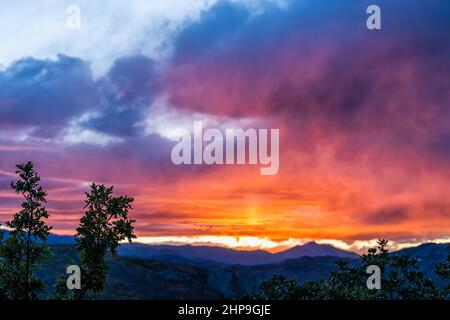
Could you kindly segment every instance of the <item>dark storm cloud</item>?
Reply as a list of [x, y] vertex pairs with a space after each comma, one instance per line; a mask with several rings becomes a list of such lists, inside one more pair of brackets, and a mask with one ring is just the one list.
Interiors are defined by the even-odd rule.
[[176, 59], [189, 60], [207, 55], [207, 54], [221, 49], [221, 44], [233, 41], [235, 37], [239, 36], [239, 32], [244, 26], [251, 13], [244, 7], [224, 1], [220, 1], [217, 5], [203, 13], [200, 21], [189, 26], [181, 31], [177, 36], [175, 44]]
[[26, 58], [16, 61], [5, 70], [0, 73], [0, 124], [2, 129], [9, 128], [34, 128], [39, 131], [38, 135], [47, 137], [54, 135], [66, 125], [68, 121], [95, 106], [98, 102], [97, 89], [92, 77], [90, 66], [80, 59], [59, 55], [55, 61]]
[[[433, 69], [423, 75], [430, 76], [437, 65], [432, 64], [432, 60], [441, 62], [441, 67], [435, 70], [441, 75], [449, 66], [447, 57], [450, 53], [449, 33], [445, 31], [450, 28], [450, 6], [448, 1], [438, 0], [433, 2], [413, 1], [378, 1], [383, 10], [383, 31], [374, 32], [368, 31], [365, 24], [368, 1], [356, 2], [347, 0], [336, 2], [320, 0], [315, 1], [288, 1], [285, 8], [266, 3], [261, 11], [254, 13], [241, 4], [221, 1], [204, 13], [199, 21], [182, 30], [175, 39], [175, 51], [173, 69], [167, 80], [171, 93], [172, 102], [180, 107], [216, 114], [222, 113], [235, 116], [285, 113], [291, 116], [305, 118], [315, 116], [327, 117], [345, 125], [350, 121], [357, 119], [365, 101], [380, 96], [376, 101], [379, 105], [371, 106], [371, 116], [382, 117], [386, 114], [383, 104], [397, 84], [380, 78], [380, 74], [392, 72], [394, 78], [401, 61], [412, 66], [422, 61]], [[428, 91], [433, 89], [426, 83], [420, 83]], [[445, 78], [436, 85], [446, 84]], [[389, 92], [377, 91], [384, 88]]]
[[142, 127], [138, 127], [146, 117], [157, 86], [157, 78], [155, 72], [155, 66], [152, 60], [143, 56], [133, 56], [131, 57], [125, 57], [117, 60], [109, 71], [107, 75], [101, 79], [98, 84], [103, 99], [101, 108], [100, 115], [83, 123], [84, 127], [119, 137], [134, 136], [142, 132]]
[[24, 58], [13, 63], [5, 70], [0, 72], [0, 121], [1, 129], [6, 130], [28, 129], [33, 130], [32, 137], [53, 138], [61, 133], [62, 129], [66, 128], [71, 120], [75, 120], [86, 113], [95, 113], [94, 117], [80, 125], [95, 131], [121, 137], [135, 135], [140, 133], [138, 125], [144, 120], [156, 88], [156, 77], [154, 63], [151, 59], [141, 56], [124, 57], [117, 60], [106, 75], [98, 80], [94, 80], [89, 64], [80, 59], [58, 54], [57, 60], [42, 60], [30, 58]]

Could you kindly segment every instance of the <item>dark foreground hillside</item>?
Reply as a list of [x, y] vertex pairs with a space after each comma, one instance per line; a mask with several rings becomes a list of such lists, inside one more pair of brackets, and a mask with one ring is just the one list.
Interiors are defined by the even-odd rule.
[[[258, 287], [259, 283], [277, 273], [304, 280], [315, 279], [326, 276], [334, 265], [336, 257], [305, 257], [287, 261], [282, 263], [256, 266], [228, 265], [205, 261], [203, 265], [188, 263], [169, 262], [118, 256], [114, 257], [109, 256], [107, 261], [110, 266], [109, 278], [105, 292], [96, 298], [109, 299], [206, 299], [239, 298], [246, 294], [254, 292]], [[52, 257], [41, 274], [48, 286], [48, 291], [53, 292], [52, 286], [58, 276], [64, 275], [67, 265], [78, 263], [76, 252], [72, 245], [51, 245]]]
[[[107, 299], [217, 299], [222, 298], [220, 292], [209, 283], [206, 271], [194, 266], [166, 263], [158, 261], [144, 260], [119, 256], [115, 257], [108, 256], [107, 261], [110, 267], [108, 282], [105, 292], [96, 298]], [[78, 260], [73, 246], [67, 245], [55, 245], [51, 247], [53, 255], [51, 259], [42, 272], [43, 277], [48, 286], [48, 291], [53, 292], [51, 287], [59, 275], [64, 275], [67, 265], [72, 264], [77, 264]]]
[[[296, 259], [292, 259], [277, 263], [253, 266], [224, 264], [203, 260], [190, 261], [184, 258], [178, 260], [173, 257], [167, 257], [167, 261], [119, 256], [115, 257], [110, 256], [106, 259], [110, 267], [108, 282], [106, 289], [97, 299], [211, 299], [240, 298], [247, 294], [255, 292], [261, 282], [275, 274], [281, 274], [301, 282], [326, 277], [335, 266], [335, 262], [338, 258], [329, 256], [319, 257], [303, 257]], [[77, 255], [73, 246], [68, 244], [51, 245], [52, 257], [41, 273], [47, 284], [49, 293], [53, 291], [52, 286], [58, 277], [65, 274], [66, 266], [78, 263]], [[444, 260], [450, 252], [448, 245], [425, 244], [416, 248], [407, 249], [399, 253], [407, 253], [419, 260], [419, 266], [426, 276], [435, 280], [433, 269], [436, 262]], [[353, 263], [359, 263], [355, 259], [348, 259]]]

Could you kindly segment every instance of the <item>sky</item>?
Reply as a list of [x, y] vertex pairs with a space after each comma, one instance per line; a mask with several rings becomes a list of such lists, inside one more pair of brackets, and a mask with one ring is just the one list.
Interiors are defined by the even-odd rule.
[[[379, 238], [387, 238], [398, 248], [423, 242], [450, 242], [450, 27], [450, 4], [447, 0], [343, 1], [246, 0], [92, 1], [20, 0], [13, 2], [0, 0], [0, 222], [8, 221], [19, 208], [20, 200], [9, 188], [17, 163], [33, 160], [48, 194], [49, 222], [57, 234], [73, 234], [83, 212], [83, 200], [91, 182], [114, 185], [116, 194], [133, 196], [135, 200], [132, 213], [139, 241], [149, 243], [163, 242], [222, 245], [244, 249], [255, 248], [278, 250], [313, 240], [351, 250], [361, 251]], [[249, 165], [173, 165], [170, 156], [180, 128], [191, 128], [196, 119], [216, 128], [278, 128], [280, 132], [280, 167], [277, 175], [261, 176], [258, 167]], [[366, 9], [372, 3], [381, 7], [382, 30], [368, 30]], [[73, 30], [67, 27], [69, 4], [80, 7], [81, 28]]]

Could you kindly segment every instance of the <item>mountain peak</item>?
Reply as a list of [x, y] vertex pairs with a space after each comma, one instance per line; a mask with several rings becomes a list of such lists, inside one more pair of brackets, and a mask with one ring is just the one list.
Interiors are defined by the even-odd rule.
[[[298, 245], [297, 247], [317, 247], [324, 246], [324, 244], [320, 244], [314, 241], [309, 241], [302, 245]], [[329, 246], [328, 244], [327, 246]]]
[[276, 254], [285, 259], [293, 259], [307, 256], [311, 257], [328, 256], [332, 256], [340, 258], [350, 258], [352, 259], [360, 257], [355, 253], [339, 249], [329, 244], [320, 244], [314, 241], [310, 241], [302, 245], [299, 245], [278, 253]]

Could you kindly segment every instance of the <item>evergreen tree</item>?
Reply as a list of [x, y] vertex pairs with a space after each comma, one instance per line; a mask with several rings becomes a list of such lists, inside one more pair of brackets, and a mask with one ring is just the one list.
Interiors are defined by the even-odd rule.
[[25, 198], [21, 205], [22, 209], [20, 212], [16, 213], [11, 221], [5, 223], [10, 230], [9, 235], [5, 240], [1, 236], [0, 255], [1, 264], [0, 269], [0, 287], [5, 298], [17, 300], [28, 300], [37, 299], [39, 293], [43, 292], [45, 287], [43, 282], [36, 274], [36, 272], [42, 262], [48, 258], [48, 248], [46, 241], [48, 235], [51, 227], [46, 224], [44, 219], [48, 218], [47, 210], [41, 205], [46, 202], [45, 198], [47, 194], [39, 184], [40, 178], [35, 171], [32, 162], [17, 165], [17, 169], [16, 173], [21, 178], [17, 181], [11, 183], [11, 188], [18, 194], [22, 195]]

